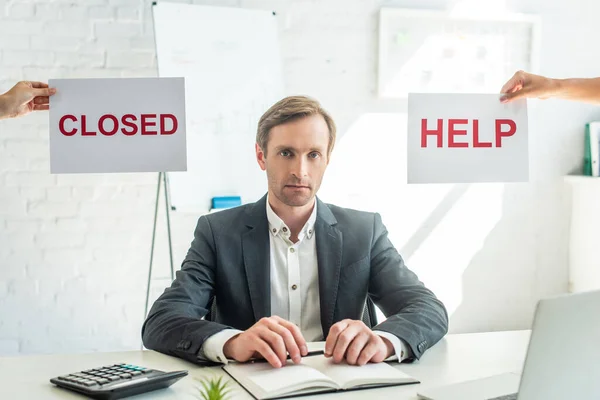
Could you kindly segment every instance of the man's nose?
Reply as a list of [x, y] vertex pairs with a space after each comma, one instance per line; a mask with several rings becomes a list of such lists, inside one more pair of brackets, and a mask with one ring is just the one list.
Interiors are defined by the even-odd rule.
[[306, 176], [308, 171], [308, 162], [304, 158], [300, 158], [295, 162], [292, 173], [298, 178], [302, 178]]

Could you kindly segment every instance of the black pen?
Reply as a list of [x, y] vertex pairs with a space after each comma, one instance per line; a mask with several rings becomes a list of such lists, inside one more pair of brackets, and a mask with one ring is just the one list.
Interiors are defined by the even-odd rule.
[[[317, 350], [313, 351], [308, 351], [306, 355], [300, 357], [308, 357], [317, 355], [321, 355], [325, 353], [324, 352], [323, 350]], [[288, 353], [287, 359], [291, 359], [290, 355]]]
[[[317, 350], [313, 351], [309, 351], [305, 356], [300, 356], [303, 357], [307, 357], [320, 355], [324, 354], [324, 351], [322, 350]], [[256, 358], [248, 360], [248, 362], [254, 363], [255, 362], [267, 362], [267, 360], [263, 358]], [[291, 359], [290, 355], [288, 353], [287, 359]]]

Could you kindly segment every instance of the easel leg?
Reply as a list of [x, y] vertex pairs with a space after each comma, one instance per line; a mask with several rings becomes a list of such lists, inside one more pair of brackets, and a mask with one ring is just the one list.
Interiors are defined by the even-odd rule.
[[150, 261], [148, 271], [148, 275], [146, 293], [144, 315], [144, 321], [148, 314], [149, 300], [152, 274], [156, 236], [156, 232], [158, 215], [161, 186], [164, 185], [165, 205], [167, 228], [168, 243], [170, 266], [171, 281], [173, 281], [175, 277], [175, 272], [173, 260], [172, 241], [170, 222], [170, 206], [171, 208], [167, 187], [167, 175], [163, 172], [159, 172], [157, 185], [154, 218], [150, 256]]
[[159, 172], [158, 178], [156, 199], [155, 204], [155, 208], [152, 238], [150, 256], [150, 262], [148, 270], [148, 276], [145, 302], [144, 321], [146, 317], [148, 312], [148, 307], [150, 290], [152, 273], [154, 252], [155, 244], [156, 231], [157, 221], [159, 202], [160, 191], [162, 179], [162, 172]]
[[175, 280], [175, 272], [173, 259], [172, 244], [171, 230], [170, 221], [170, 210], [171, 206], [169, 197], [167, 181], [167, 173], [162, 173], [163, 177], [165, 198], [166, 216], [167, 226], [167, 230], [169, 249], [170, 270], [171, 274], [171, 281]]

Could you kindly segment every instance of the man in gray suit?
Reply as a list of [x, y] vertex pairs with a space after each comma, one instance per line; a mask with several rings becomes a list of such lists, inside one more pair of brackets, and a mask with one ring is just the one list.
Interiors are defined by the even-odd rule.
[[[272, 106], [259, 120], [255, 150], [258, 164], [267, 173], [268, 193], [258, 202], [199, 217], [193, 241], [176, 279], [155, 302], [142, 328], [143, 343], [148, 348], [195, 362], [246, 361], [255, 357], [265, 358], [274, 368], [283, 366], [288, 355], [297, 364], [307, 353], [306, 341], [325, 340], [325, 356], [339, 362], [357, 365], [388, 360], [410, 361], [418, 358], [447, 333], [448, 319], [446, 308], [406, 266], [389, 239], [379, 214], [346, 209], [323, 203], [316, 197], [335, 142], [336, 129], [333, 120], [316, 100], [302, 96], [286, 97]], [[373, 301], [388, 318], [375, 326], [366, 325], [361, 319], [366, 305]]]

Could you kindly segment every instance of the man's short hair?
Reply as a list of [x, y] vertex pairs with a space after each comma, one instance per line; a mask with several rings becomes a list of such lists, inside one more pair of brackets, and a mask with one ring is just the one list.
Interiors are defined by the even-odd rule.
[[327, 153], [328, 157], [331, 153], [335, 144], [336, 134], [336, 127], [332, 118], [326, 110], [324, 110], [318, 101], [312, 98], [305, 96], [289, 96], [279, 101], [270, 107], [262, 116], [259, 121], [256, 138], [256, 142], [261, 148], [266, 155], [268, 139], [271, 128], [306, 117], [319, 114], [323, 117], [328, 127], [329, 133], [329, 141]]

